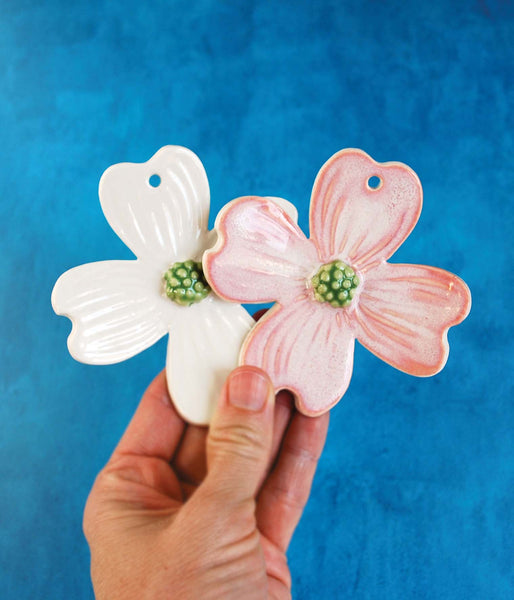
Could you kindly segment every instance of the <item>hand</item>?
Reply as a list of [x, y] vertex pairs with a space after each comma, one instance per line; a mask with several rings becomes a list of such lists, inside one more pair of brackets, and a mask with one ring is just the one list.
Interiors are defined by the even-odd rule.
[[307, 500], [318, 459], [325, 441], [329, 418], [327, 414], [313, 419], [302, 415], [293, 408], [290, 394], [281, 391], [275, 400], [270, 380], [265, 373], [254, 367], [241, 367], [232, 372], [226, 383], [210, 428], [186, 424], [175, 411], [168, 395], [164, 372], [160, 374], [148, 388], [128, 428], [107, 464], [97, 477], [85, 508], [84, 529], [91, 551], [91, 574], [97, 600], [162, 600], [166, 599], [219, 600], [285, 599], [291, 597], [291, 579], [285, 553]]

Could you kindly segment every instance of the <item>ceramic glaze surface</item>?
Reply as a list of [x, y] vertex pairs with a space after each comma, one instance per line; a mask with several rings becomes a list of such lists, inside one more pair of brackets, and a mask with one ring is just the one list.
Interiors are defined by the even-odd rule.
[[164, 276], [169, 268], [180, 263], [193, 265], [200, 261], [204, 250], [213, 242], [207, 227], [210, 201], [208, 181], [203, 166], [194, 153], [182, 147], [170, 146], [161, 149], [148, 162], [140, 164], [126, 163], [111, 166], [102, 176], [99, 190], [102, 209], [112, 228], [138, 258], [132, 261], [108, 261], [82, 265], [64, 273], [57, 282], [52, 293], [52, 304], [55, 312], [69, 317], [74, 325], [68, 340], [69, 351], [76, 360], [92, 364], [109, 364], [125, 360], [144, 350], [166, 334], [170, 334], [166, 366], [169, 391], [175, 405], [184, 418], [193, 423], [208, 423], [225, 377], [236, 366], [241, 345], [253, 321], [242, 306], [226, 302], [204, 290], [194, 292], [201, 296], [195, 304], [175, 302], [166, 295]]
[[166, 296], [178, 304], [184, 306], [190, 306], [203, 300], [209, 294], [210, 289], [203, 275], [201, 263], [189, 260], [189, 261], [175, 263], [163, 274], [163, 283]]
[[[314, 183], [310, 211], [311, 239], [307, 238], [287, 214], [267, 199], [248, 196], [235, 200], [219, 212], [216, 226], [219, 236], [216, 246], [204, 254], [204, 272], [213, 290], [226, 299], [241, 302], [261, 302], [273, 300], [277, 303], [253, 329], [243, 345], [240, 362], [262, 367], [270, 374], [276, 389], [287, 388], [294, 392], [299, 409], [306, 414], [317, 415], [329, 410], [346, 391], [351, 377], [355, 339], [389, 364], [412, 375], [423, 376], [433, 375], [442, 369], [448, 357], [447, 330], [464, 319], [470, 310], [471, 296], [466, 284], [457, 276], [435, 267], [393, 264], [386, 262], [414, 228], [421, 212], [422, 191], [418, 176], [408, 167], [400, 163], [377, 163], [361, 150], [347, 149], [336, 154], [323, 166]], [[339, 308], [320, 300], [317, 277], [322, 273], [321, 266], [340, 261], [350, 267], [356, 279], [351, 281], [352, 301]]]
[[339, 260], [326, 264], [322, 265], [316, 274], [311, 280], [311, 284], [315, 299], [321, 302], [327, 302], [335, 308], [340, 308], [349, 306], [356, 293], [356, 289], [359, 284], [359, 280], [353, 268]]

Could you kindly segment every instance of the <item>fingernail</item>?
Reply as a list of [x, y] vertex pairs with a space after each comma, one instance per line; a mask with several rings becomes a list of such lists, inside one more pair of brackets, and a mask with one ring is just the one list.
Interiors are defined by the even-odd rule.
[[270, 384], [269, 379], [257, 371], [249, 370], [238, 370], [231, 375], [228, 382], [228, 400], [231, 405], [250, 411], [256, 412], [262, 410], [270, 394]]

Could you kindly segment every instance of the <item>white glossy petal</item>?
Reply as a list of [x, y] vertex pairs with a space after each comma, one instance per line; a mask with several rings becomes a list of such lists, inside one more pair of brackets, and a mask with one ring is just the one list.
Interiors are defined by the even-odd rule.
[[[146, 163], [123, 163], [114, 165], [107, 169], [101, 179], [99, 189], [100, 199], [103, 211], [112, 228], [138, 258], [151, 260], [163, 270], [171, 263], [180, 260], [199, 259], [206, 243], [210, 197], [207, 177], [202, 164], [197, 156], [188, 149], [177, 146], [167, 146], [162, 148]], [[157, 187], [151, 186], [156, 176], [161, 179]]]
[[170, 332], [166, 368], [169, 392], [178, 411], [188, 422], [205, 425], [209, 423], [224, 383], [230, 371], [237, 367], [240, 349], [244, 340], [254, 323], [251, 317], [242, 306], [224, 301], [211, 294], [206, 299], [190, 307], [181, 307], [180, 318], [176, 320]]
[[81, 265], [66, 272], [57, 280], [52, 293], [52, 305], [55, 313], [69, 317], [74, 326], [68, 340], [68, 347], [71, 354], [78, 361], [90, 364], [111, 364], [125, 360], [146, 349], [168, 332], [175, 307], [168, 306], [160, 294], [160, 274], [137, 261], [105, 261]]

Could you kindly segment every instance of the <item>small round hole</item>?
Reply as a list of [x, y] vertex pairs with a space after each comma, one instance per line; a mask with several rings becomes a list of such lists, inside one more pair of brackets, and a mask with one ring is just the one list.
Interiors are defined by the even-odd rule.
[[378, 176], [372, 176], [368, 179], [367, 184], [368, 188], [373, 189], [371, 190], [376, 190], [380, 188], [382, 184], [382, 179]]
[[152, 187], [157, 188], [161, 183], [161, 179], [159, 175], [157, 174], [153, 174], [149, 179], [149, 183]]

